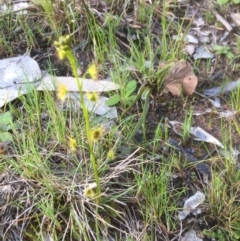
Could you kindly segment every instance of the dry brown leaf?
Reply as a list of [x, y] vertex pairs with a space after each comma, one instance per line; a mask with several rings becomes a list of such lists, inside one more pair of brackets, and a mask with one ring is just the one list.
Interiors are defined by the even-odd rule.
[[[167, 75], [165, 78], [164, 82], [166, 87], [173, 95], [180, 96], [182, 92], [188, 95], [192, 95], [195, 90], [196, 86], [197, 86], [198, 80], [197, 76], [195, 75], [191, 66], [188, 62], [184, 61], [177, 61], [179, 62], [174, 62], [171, 67], [170, 67]], [[165, 63], [163, 63], [159, 65], [163, 68], [164, 64]]]
[[192, 95], [195, 90], [198, 83], [198, 79], [197, 77], [194, 73], [191, 75], [189, 75], [184, 78], [183, 79], [183, 85], [182, 83], [183, 88], [183, 92], [189, 95]]
[[5, 142], [7, 141], [3, 142], [0, 142], [0, 154], [6, 154], [7, 152], [7, 148], [9, 144], [9, 142]]

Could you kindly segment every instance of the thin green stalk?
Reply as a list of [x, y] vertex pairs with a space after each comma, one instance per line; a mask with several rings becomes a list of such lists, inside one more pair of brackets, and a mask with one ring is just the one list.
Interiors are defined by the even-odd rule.
[[[85, 121], [85, 126], [87, 135], [88, 143], [88, 148], [90, 155], [90, 159], [94, 173], [95, 179], [97, 186], [97, 195], [96, 201], [97, 205], [99, 202], [100, 192], [101, 192], [99, 178], [98, 172], [98, 168], [96, 163], [96, 159], [93, 150], [93, 141], [91, 138], [90, 122], [89, 117], [88, 111], [85, 105], [82, 88], [82, 83], [79, 78], [77, 72], [77, 63], [70, 46], [70, 38], [69, 36], [63, 37], [63, 36], [59, 38], [59, 41], [54, 42], [58, 52], [58, 54], [60, 59], [66, 58], [69, 60], [74, 76], [76, 79], [80, 96], [80, 104], [83, 110], [84, 117]], [[96, 229], [97, 237], [99, 238], [100, 236], [98, 224], [98, 218], [96, 218]], [[98, 217], [98, 204], [96, 207], [96, 212]]]
[[76, 79], [80, 96], [80, 104], [83, 110], [84, 117], [85, 121], [85, 125], [87, 136], [89, 148], [90, 158], [92, 166], [92, 167], [94, 171], [95, 180], [97, 185], [97, 197], [99, 197], [101, 192], [100, 188], [100, 184], [98, 172], [98, 168], [96, 163], [96, 159], [93, 150], [93, 141], [91, 138], [90, 122], [89, 117], [88, 111], [85, 105], [82, 88], [82, 83], [78, 76], [77, 71], [77, 63], [70, 46], [70, 38], [69, 36], [63, 37], [64, 36], [60, 37], [58, 41], [54, 42], [57, 49], [58, 53], [60, 59], [66, 58], [69, 60], [74, 76]]
[[149, 108], [150, 95], [151, 93], [150, 89], [146, 87], [145, 92], [146, 90], [146, 96], [145, 103], [143, 108], [143, 112], [139, 120], [131, 134], [129, 138], [131, 140], [133, 139], [136, 134], [139, 129], [145, 121], [146, 120], [146, 116], [148, 112]]
[[87, 137], [89, 145], [89, 150], [91, 163], [94, 171], [94, 174], [97, 185], [97, 196], [99, 196], [101, 192], [100, 187], [100, 185], [98, 173], [98, 167], [97, 167], [95, 155], [93, 151], [93, 143], [91, 139], [91, 134], [90, 125], [89, 114], [84, 102], [84, 99], [82, 89], [82, 83], [79, 78], [77, 72], [77, 66], [75, 58], [72, 52], [70, 52], [67, 56], [71, 66], [74, 76], [76, 79], [80, 95], [80, 104], [83, 110], [84, 117], [85, 121], [85, 125], [86, 129]]

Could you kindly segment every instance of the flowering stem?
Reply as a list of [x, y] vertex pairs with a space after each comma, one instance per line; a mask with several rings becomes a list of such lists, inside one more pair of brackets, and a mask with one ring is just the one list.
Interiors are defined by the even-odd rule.
[[[71, 49], [70, 44], [70, 37], [69, 35], [67, 36], [61, 36], [58, 41], [55, 41], [55, 46], [58, 52], [59, 58], [61, 59], [66, 58], [69, 60], [74, 76], [76, 79], [80, 96], [80, 104], [82, 108], [85, 121], [85, 125], [88, 142], [89, 147], [88, 148], [90, 155], [90, 159], [94, 173], [95, 179], [97, 186], [97, 194], [96, 203], [99, 204], [99, 199], [101, 192], [99, 179], [98, 172], [98, 167], [96, 161], [96, 160], [93, 149], [93, 141], [91, 138], [90, 122], [89, 117], [88, 111], [85, 105], [85, 103], [82, 88], [82, 83], [78, 76], [77, 71], [77, 65], [75, 57]], [[98, 217], [96, 220], [96, 227], [97, 237], [100, 237], [99, 229], [98, 224]], [[98, 204], [96, 207], [96, 212], [98, 216]]]
[[70, 50], [69, 53], [67, 55], [69, 61], [75, 78], [76, 78], [77, 83], [80, 95], [80, 104], [83, 110], [84, 117], [85, 121], [85, 125], [87, 137], [89, 145], [90, 160], [91, 160], [92, 167], [94, 171], [95, 180], [97, 185], [97, 197], [99, 197], [101, 192], [99, 178], [98, 172], [98, 168], [96, 163], [96, 159], [93, 150], [93, 143], [91, 139], [91, 132], [90, 125], [89, 114], [84, 102], [84, 98], [82, 88], [82, 83], [78, 76], [77, 71], [77, 64], [74, 56], [72, 52]]

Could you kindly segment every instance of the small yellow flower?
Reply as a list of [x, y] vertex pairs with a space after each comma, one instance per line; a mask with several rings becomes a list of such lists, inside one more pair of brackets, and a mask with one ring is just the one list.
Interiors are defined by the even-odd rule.
[[60, 36], [57, 42], [56, 40], [54, 43], [56, 47], [66, 46], [69, 47], [70, 45], [70, 36], [68, 35], [64, 36]]
[[91, 77], [92, 79], [97, 80], [98, 78], [98, 71], [97, 66], [93, 61], [92, 64], [88, 67], [87, 72]]
[[107, 158], [110, 160], [114, 160], [115, 158], [115, 153], [113, 149], [110, 149], [107, 154]]
[[59, 41], [55, 41], [54, 44], [57, 50], [60, 61], [61, 60], [67, 57], [69, 51], [71, 51], [70, 40], [70, 36], [68, 35], [66, 36], [60, 36], [58, 40]]
[[87, 93], [87, 96], [90, 101], [97, 102], [99, 98], [99, 95], [95, 92], [91, 92], [93, 93]]
[[71, 151], [75, 152], [76, 150], [77, 143], [76, 139], [69, 137], [68, 140], [68, 146]]
[[102, 137], [103, 133], [103, 128], [101, 127], [95, 127], [97, 128], [93, 128], [91, 131], [90, 135], [91, 141], [95, 142], [97, 141]]
[[63, 50], [59, 48], [60, 49], [57, 49], [59, 59], [62, 60], [66, 58], [67, 56], [67, 51]]
[[58, 99], [61, 99], [59, 100], [64, 101], [66, 97], [67, 93], [67, 91], [68, 91], [66, 86], [62, 84], [60, 84], [58, 88], [57, 95]]
[[92, 198], [96, 197], [96, 193], [97, 195], [96, 191], [97, 185], [96, 183], [92, 183], [88, 185], [89, 186], [85, 188], [83, 192], [83, 195], [87, 198], [94, 199]]

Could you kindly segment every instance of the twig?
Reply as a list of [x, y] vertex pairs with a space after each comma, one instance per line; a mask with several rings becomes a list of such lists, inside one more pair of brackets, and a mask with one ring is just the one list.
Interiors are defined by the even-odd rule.
[[215, 16], [219, 22], [221, 22], [228, 31], [231, 32], [233, 29], [231, 25], [219, 14], [216, 12], [217, 11], [213, 9], [213, 14], [214, 12]]
[[179, 237], [178, 241], [181, 241], [182, 231], [183, 233], [182, 225], [182, 221], [180, 219], [180, 230]]
[[213, 104], [214, 104], [214, 101], [207, 96], [196, 91], [194, 91], [194, 93], [207, 100]]

